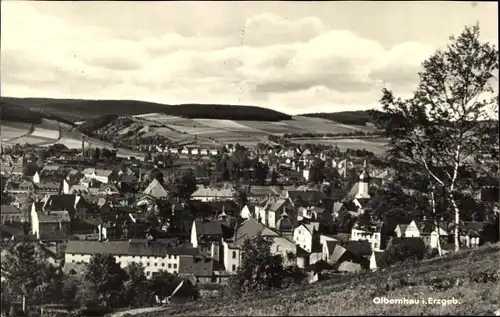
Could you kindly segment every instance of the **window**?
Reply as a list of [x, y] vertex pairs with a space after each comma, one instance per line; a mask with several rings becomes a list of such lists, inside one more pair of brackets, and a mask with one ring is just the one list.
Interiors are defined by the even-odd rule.
[[175, 269], [177, 268], [177, 264], [175, 262], [173, 265], [174, 270]]
[[154, 263], [155, 268], [157, 265], [157, 263]]
[[171, 268], [171, 264], [169, 262], [168, 267], [169, 268]]
[[146, 274], [148, 276], [149, 276], [151, 272], [147, 271]]
[[232, 267], [232, 271], [236, 271], [236, 265], [233, 264]]
[[147, 261], [146, 266], [150, 266], [150, 263], [148, 262]]
[[161, 266], [164, 267], [165, 267], [165, 263], [162, 263]]
[[174, 269], [173, 274], [177, 274], [177, 271], [175, 270]]
[[233, 251], [232, 254], [232, 258], [235, 259], [236, 259], [236, 251]]
[[172, 255], [169, 255], [168, 258], [171, 259], [172, 257]]
[[280, 246], [278, 246], [280, 245], [276, 246], [276, 252], [280, 252]]

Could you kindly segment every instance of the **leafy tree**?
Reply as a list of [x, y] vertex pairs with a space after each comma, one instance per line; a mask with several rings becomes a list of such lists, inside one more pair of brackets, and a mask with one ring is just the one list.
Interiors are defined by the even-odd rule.
[[310, 167], [309, 170], [309, 174], [308, 181], [312, 183], [316, 183], [317, 184], [323, 182], [324, 178], [323, 169], [324, 171], [324, 163], [321, 159], [316, 159]]
[[242, 255], [241, 265], [238, 269], [237, 273], [233, 278], [231, 284], [237, 293], [246, 293], [264, 289], [279, 288], [282, 286], [284, 269], [283, 266], [283, 257], [280, 255], [272, 255], [271, 250], [272, 240], [259, 236], [253, 239], [247, 239], [243, 244], [241, 253]]
[[275, 170], [272, 170], [271, 173], [271, 185], [273, 186], [277, 184], [278, 174]]
[[470, 189], [471, 183], [459, 182], [472, 167], [471, 163], [476, 160], [486, 145], [498, 142], [498, 133], [494, 133], [498, 126], [498, 120], [493, 124], [491, 118], [491, 110], [498, 111], [498, 97], [489, 99], [485, 94], [494, 92], [491, 83], [498, 68], [498, 50], [488, 43], [483, 43], [479, 40], [480, 30], [478, 25], [466, 27], [462, 34], [456, 38], [451, 36], [451, 42], [446, 49], [438, 51], [422, 64], [423, 70], [419, 73], [420, 82], [413, 96], [405, 100], [394, 97], [392, 92], [384, 89], [381, 101], [385, 113], [379, 122], [390, 139], [389, 143], [390, 153], [396, 157], [409, 160], [428, 174], [437, 187], [443, 188], [454, 212], [455, 232], [455, 251], [459, 250], [459, 236], [460, 210], [457, 201], [457, 193]]
[[241, 189], [236, 190], [234, 194], [234, 199], [240, 209], [248, 202], [247, 192], [243, 189], [239, 188]]
[[88, 265], [84, 273], [84, 283], [80, 290], [79, 298], [85, 305], [89, 303], [102, 305], [108, 307], [119, 307], [121, 303], [121, 296], [124, 286], [124, 282], [128, 279], [126, 271], [122, 269], [113, 256], [109, 254], [97, 254], [92, 256]]
[[183, 199], [189, 200], [194, 191], [197, 189], [196, 183], [196, 179], [194, 173], [192, 169], [181, 171], [177, 170], [175, 174], [170, 175], [166, 181], [166, 186], [174, 197], [184, 198]]
[[131, 262], [125, 269], [127, 273], [129, 278], [124, 284], [123, 291], [125, 300], [133, 307], [139, 307], [144, 306], [150, 303], [153, 297], [150, 288], [149, 282], [144, 272], [144, 267], [139, 263]]
[[36, 304], [40, 304], [43, 296], [45, 297], [44, 302], [51, 302], [58, 299], [61, 285], [56, 268], [47, 262], [36, 249], [35, 244], [23, 242], [15, 245], [9, 250], [10, 252], [3, 257], [1, 267], [3, 276], [8, 290], [10, 294], [25, 296], [27, 305]]

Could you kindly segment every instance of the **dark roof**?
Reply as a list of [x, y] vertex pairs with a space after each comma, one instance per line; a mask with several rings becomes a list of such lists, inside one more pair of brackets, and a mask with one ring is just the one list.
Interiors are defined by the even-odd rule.
[[22, 211], [17, 208], [17, 207], [10, 205], [1, 205], [0, 212], [0, 214], [4, 215], [9, 214], [22, 214]]
[[299, 190], [287, 190], [289, 198], [293, 200], [297, 198], [299, 198], [304, 202], [315, 202], [320, 200], [324, 198], [324, 194], [320, 191], [312, 190], [305, 190], [307, 191]]
[[389, 243], [389, 246], [402, 245], [404, 245], [415, 251], [419, 251], [424, 252], [426, 251], [426, 247], [424, 242], [421, 238], [413, 237], [405, 237], [401, 238], [392, 238]]
[[360, 256], [371, 255], [372, 250], [369, 242], [365, 240], [354, 241], [350, 240], [352, 241], [347, 241], [344, 245], [345, 248], [353, 254], [356, 255]]
[[466, 231], [470, 230], [475, 231], [479, 233], [484, 230], [486, 223], [481, 221], [482, 222], [465, 222], [463, 226], [462, 225], [463, 230], [467, 230]]
[[14, 225], [0, 224], [0, 237], [3, 238], [9, 238], [15, 236], [19, 236], [24, 235], [24, 232], [22, 227]]
[[142, 256], [160, 256], [162, 257], [168, 255], [198, 255], [200, 251], [196, 248], [188, 247], [170, 247], [169, 245], [162, 243], [150, 241], [147, 243], [143, 242], [125, 241], [68, 241], [66, 249], [66, 253], [77, 254], [108, 254], [119, 255]]
[[198, 236], [202, 235], [221, 236], [223, 235], [222, 225], [222, 221], [218, 220], [211, 221], [195, 220], [196, 230]]
[[[51, 210], [63, 210], [74, 211], [75, 207], [75, 203], [77, 195], [74, 195], [64, 194], [62, 195], [50, 195], [47, 200], [45, 204], [45, 208], [47, 208]], [[82, 198], [79, 199], [83, 199], [83, 196]]]
[[336, 245], [340, 244], [342, 242], [340, 241], [326, 241], [326, 244], [328, 251], [330, 254], [333, 253], [334, 250]]

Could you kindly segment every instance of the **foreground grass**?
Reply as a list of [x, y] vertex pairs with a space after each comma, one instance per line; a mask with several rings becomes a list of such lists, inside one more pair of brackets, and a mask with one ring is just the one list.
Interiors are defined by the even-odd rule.
[[[446, 257], [418, 263], [407, 263], [383, 271], [341, 276], [314, 284], [283, 290], [264, 292], [236, 300], [220, 299], [206, 299], [193, 303], [168, 307], [164, 311], [137, 315], [143, 317], [190, 316], [224, 316], [311, 315], [440, 315], [493, 315], [493, 312], [500, 308], [499, 275], [500, 244], [496, 244], [469, 251], [463, 251]], [[415, 304], [373, 304], [374, 297], [384, 297], [388, 299], [425, 299], [432, 298], [449, 300], [455, 298], [460, 303], [447, 305]]]

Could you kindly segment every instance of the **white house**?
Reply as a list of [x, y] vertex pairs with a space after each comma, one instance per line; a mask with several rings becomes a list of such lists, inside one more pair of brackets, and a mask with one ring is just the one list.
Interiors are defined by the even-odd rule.
[[229, 243], [224, 241], [222, 242], [223, 246], [223, 263], [226, 270], [227, 271], [233, 274], [236, 273], [240, 265], [241, 258], [241, 252], [240, 247], [232, 243]]
[[396, 225], [396, 227], [394, 231], [396, 235], [396, 237], [420, 237], [420, 231], [418, 227], [418, 226], [414, 220], [413, 220], [408, 224], [400, 224]]
[[35, 172], [35, 173], [32, 178], [33, 183], [38, 184], [40, 183], [40, 176], [38, 172], [39, 171]]
[[254, 216], [253, 215], [253, 214], [248, 204], [247, 203], [242, 209], [240, 213], [241, 218], [243, 219], [247, 219]]
[[356, 223], [351, 230], [351, 235], [350, 240], [355, 241], [363, 240], [367, 240], [371, 244], [372, 250], [379, 251], [381, 250], [382, 238], [382, 224], [378, 223], [372, 228], [360, 228], [357, 223]]
[[197, 155], [201, 153], [200, 152], [198, 148], [192, 148], [191, 150], [191, 154], [193, 155]]
[[65, 254], [65, 263], [89, 263], [92, 256], [96, 254], [110, 254], [114, 256], [117, 262], [123, 268], [132, 263], [142, 263], [147, 277], [149, 278], [155, 273], [164, 270], [172, 274], [179, 273], [179, 262], [181, 256], [196, 256], [199, 252], [197, 248], [176, 247], [172, 248], [165, 244], [150, 242], [143, 240], [115, 241], [70, 240], [67, 244]]
[[315, 238], [318, 237], [319, 239], [319, 222], [312, 222], [308, 224], [301, 224], [295, 229], [293, 233], [293, 238], [294, 242], [308, 252], [312, 252], [313, 247], [315, 242], [317, 242]]
[[189, 153], [189, 149], [186, 147], [185, 147], [181, 150], [181, 154], [188, 155]]

